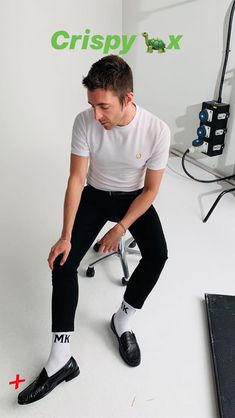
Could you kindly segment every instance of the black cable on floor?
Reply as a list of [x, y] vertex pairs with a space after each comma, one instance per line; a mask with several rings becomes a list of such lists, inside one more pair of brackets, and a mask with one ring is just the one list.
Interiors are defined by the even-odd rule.
[[188, 148], [183, 155], [182, 160], [182, 166], [185, 173], [192, 179], [198, 182], [205, 183], [212, 183], [221, 181], [230, 179], [235, 178], [235, 174], [233, 175], [227, 176], [225, 177], [212, 180], [204, 180], [198, 179], [192, 176], [187, 170], [185, 166], [185, 158], [186, 156], [190, 151]]

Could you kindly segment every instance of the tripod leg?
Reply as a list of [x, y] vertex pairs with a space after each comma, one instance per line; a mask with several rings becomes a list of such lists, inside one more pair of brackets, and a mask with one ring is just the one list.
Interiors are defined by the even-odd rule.
[[226, 194], [230, 192], [231, 192], [235, 191], [235, 188], [231, 188], [233, 189], [224, 190], [226, 191], [221, 192], [217, 198], [209, 211], [203, 221], [205, 223], [208, 219], [214, 210], [221, 198]]

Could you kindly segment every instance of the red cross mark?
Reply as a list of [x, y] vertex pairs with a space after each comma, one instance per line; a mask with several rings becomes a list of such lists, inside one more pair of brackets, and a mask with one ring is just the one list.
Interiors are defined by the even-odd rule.
[[19, 383], [23, 382], [26, 380], [24, 379], [19, 379], [19, 376], [21, 375], [17, 374], [16, 376], [16, 380], [14, 381], [9, 382], [9, 386], [11, 384], [15, 384], [15, 389], [18, 389], [19, 385]]

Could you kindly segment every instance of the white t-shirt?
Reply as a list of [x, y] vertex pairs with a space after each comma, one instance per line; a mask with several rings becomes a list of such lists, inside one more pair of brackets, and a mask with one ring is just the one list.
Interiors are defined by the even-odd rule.
[[146, 169], [157, 170], [165, 168], [168, 159], [170, 142], [170, 130], [166, 123], [148, 111], [136, 105], [136, 112], [134, 117], [130, 123], [123, 126], [115, 126], [109, 130], [105, 130], [99, 122], [95, 120], [93, 108], [83, 111], [77, 115], [74, 122], [72, 136], [71, 153], [81, 156], [90, 156], [90, 162], [87, 177], [87, 183], [96, 188], [101, 190], [112, 191], [133, 191], [143, 187]]

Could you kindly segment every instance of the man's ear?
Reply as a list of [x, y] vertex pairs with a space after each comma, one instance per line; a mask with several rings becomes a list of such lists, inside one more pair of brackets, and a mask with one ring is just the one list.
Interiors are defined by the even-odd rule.
[[133, 101], [133, 92], [128, 92], [126, 96], [125, 95], [125, 100], [124, 102], [126, 106]]

